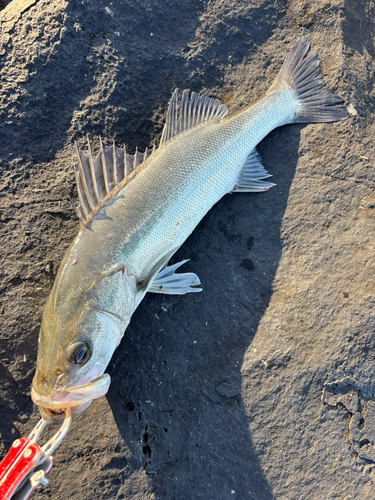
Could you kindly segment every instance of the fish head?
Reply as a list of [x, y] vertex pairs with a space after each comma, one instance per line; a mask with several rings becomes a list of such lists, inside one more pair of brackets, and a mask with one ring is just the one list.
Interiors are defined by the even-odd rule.
[[40, 333], [36, 373], [33, 380], [31, 396], [35, 404], [39, 405], [43, 418], [57, 423], [61, 420], [64, 408], [71, 407], [73, 415], [81, 413], [92, 401], [106, 394], [110, 384], [110, 375], [104, 372], [125, 331], [135, 307], [134, 301], [136, 286], [133, 278], [125, 276], [121, 271], [111, 275], [103, 277], [90, 285], [88, 290], [76, 292], [73, 286], [69, 293], [62, 294], [59, 285], [55, 283], [44, 313]]

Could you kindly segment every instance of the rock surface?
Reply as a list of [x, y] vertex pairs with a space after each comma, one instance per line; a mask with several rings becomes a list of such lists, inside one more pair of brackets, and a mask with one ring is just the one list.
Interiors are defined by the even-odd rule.
[[326, 84], [345, 100], [355, 116], [342, 123], [284, 127], [271, 133], [259, 146], [261, 157], [278, 185], [266, 194], [239, 194], [225, 197], [210, 211], [175, 257], [191, 259], [185, 268], [199, 274], [204, 292], [183, 297], [146, 296], [108, 367], [113, 381], [107, 397], [97, 401], [74, 421], [70, 433], [56, 453], [49, 486], [35, 493], [33, 498], [196, 500], [252, 499], [256, 500], [347, 499], [375, 500], [374, 257], [375, 204], [374, 87], [374, 3], [366, 0], [252, 0], [191, 0], [115, 1], [14, 0], [1, 12], [0, 69], [0, 163], [1, 216], [0, 457], [16, 438], [28, 433], [40, 416], [30, 400], [30, 386], [36, 362], [38, 333], [43, 308], [64, 251], [76, 233], [78, 223], [66, 196], [76, 197], [72, 168], [74, 140], [82, 146], [87, 135], [143, 149], [160, 138], [168, 99], [175, 87], [201, 91], [222, 100], [233, 112], [259, 99], [270, 85], [295, 39], [303, 34], [319, 54]]

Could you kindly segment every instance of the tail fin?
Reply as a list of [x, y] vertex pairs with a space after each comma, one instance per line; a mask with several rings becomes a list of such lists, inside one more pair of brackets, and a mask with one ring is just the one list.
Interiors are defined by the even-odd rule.
[[310, 46], [308, 41], [302, 37], [295, 43], [287, 56], [285, 61], [274, 83], [267, 93], [271, 93], [280, 90], [280, 88], [288, 88], [295, 94], [296, 102], [294, 122], [306, 123], [307, 122], [330, 122], [343, 120], [349, 117], [349, 113], [344, 106], [332, 106], [344, 101], [335, 95], [330, 91], [326, 89], [322, 89], [324, 82], [320, 75], [319, 60], [316, 51], [306, 56]]

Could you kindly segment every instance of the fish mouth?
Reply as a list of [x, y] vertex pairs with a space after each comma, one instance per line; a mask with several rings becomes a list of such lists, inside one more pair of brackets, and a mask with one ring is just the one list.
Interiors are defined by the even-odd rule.
[[46, 396], [38, 394], [33, 386], [31, 392], [31, 397], [33, 401], [40, 409], [43, 418], [57, 422], [57, 419], [64, 418], [65, 414], [64, 409], [68, 407], [72, 409], [72, 416], [77, 415], [83, 411], [91, 404], [92, 400], [96, 399], [106, 394], [109, 388], [111, 379], [109, 374], [104, 374], [87, 383], [91, 375], [84, 376], [80, 381], [64, 390]]
[[[39, 405], [39, 410], [42, 418], [49, 424], [60, 424], [66, 419], [66, 414], [64, 409], [57, 409], [57, 410], [40, 406]], [[74, 417], [78, 415], [88, 408], [93, 401], [89, 401], [89, 402], [76, 406], [71, 407], [71, 416]]]

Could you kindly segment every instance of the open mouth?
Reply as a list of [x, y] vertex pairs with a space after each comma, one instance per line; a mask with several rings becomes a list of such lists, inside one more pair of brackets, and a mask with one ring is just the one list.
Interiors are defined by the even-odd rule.
[[[40, 413], [42, 417], [47, 423], [52, 424], [60, 424], [65, 420], [66, 416], [64, 409], [55, 409], [47, 408], [39, 406]], [[71, 407], [71, 413], [72, 417], [77, 416], [90, 406], [92, 400], [88, 402], [77, 406]]]
[[36, 390], [32, 386], [31, 396], [34, 403], [39, 406], [42, 416], [50, 421], [54, 420], [57, 424], [57, 420], [61, 418], [63, 419], [65, 414], [63, 410], [69, 407], [72, 409], [72, 416], [77, 415], [87, 408], [91, 403], [93, 399], [99, 398], [107, 393], [111, 379], [108, 374], [103, 374], [91, 382], [84, 384], [87, 379], [86, 377], [66, 390], [55, 393], [45, 396], [38, 394]]

